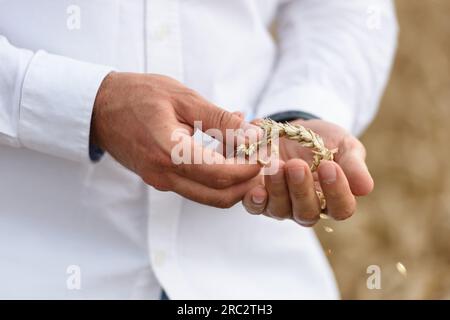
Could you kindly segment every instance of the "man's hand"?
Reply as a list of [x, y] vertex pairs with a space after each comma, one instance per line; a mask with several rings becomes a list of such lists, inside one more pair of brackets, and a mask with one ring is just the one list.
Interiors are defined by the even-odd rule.
[[[185, 129], [189, 138], [193, 133], [194, 121], [202, 121], [202, 128], [206, 130], [212, 128], [221, 130], [225, 138], [225, 129], [237, 129], [243, 126], [247, 128], [240, 117], [216, 107], [191, 90], [175, 80], [164, 76], [127, 73], [111, 73], [104, 80], [96, 98], [92, 121], [91, 136], [92, 142], [108, 152], [123, 165], [138, 174], [145, 182], [159, 190], [166, 191], [173, 191], [187, 198], [201, 203], [218, 207], [230, 207], [242, 199], [244, 195], [255, 183], [256, 179], [251, 179], [259, 173], [260, 169], [259, 165], [235, 164], [226, 161], [223, 155], [218, 153], [213, 154], [218, 163], [228, 164], [173, 164], [171, 157], [171, 151], [176, 142], [171, 141], [172, 133], [178, 129]], [[192, 141], [193, 151], [206, 152], [201, 146]]]
[[321, 120], [312, 120], [306, 121], [298, 120], [293, 122], [311, 129], [323, 138], [327, 149], [339, 149], [335, 157], [335, 162], [323, 161], [319, 167], [317, 174], [311, 174], [308, 163], [313, 158], [310, 149], [300, 147], [298, 143], [284, 138], [280, 139], [280, 160], [278, 173], [264, 177], [264, 185], [256, 186], [246, 194], [243, 203], [249, 213], [261, 214], [280, 219], [292, 219], [304, 226], [312, 226], [319, 220], [320, 210], [319, 202], [315, 189], [322, 190], [327, 200], [327, 211], [330, 216], [337, 220], [347, 219], [353, 214], [356, 208], [355, 196], [363, 196], [369, 194], [373, 188], [373, 181], [365, 163], [365, 148], [357, 139], [338, 126]]

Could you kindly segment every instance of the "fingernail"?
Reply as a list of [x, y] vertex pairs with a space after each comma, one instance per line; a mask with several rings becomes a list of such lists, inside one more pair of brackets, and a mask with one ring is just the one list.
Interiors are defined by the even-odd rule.
[[265, 201], [265, 197], [260, 195], [253, 195], [252, 198], [252, 202], [255, 204], [260, 205], [264, 203]]
[[305, 174], [305, 172], [304, 167], [292, 167], [288, 169], [288, 174], [291, 180], [295, 181], [295, 182], [299, 183], [303, 182]]
[[319, 170], [319, 176], [322, 182], [326, 184], [331, 184], [335, 182], [336, 180], [336, 175], [337, 175], [335, 166], [330, 162], [324, 162], [321, 166]]

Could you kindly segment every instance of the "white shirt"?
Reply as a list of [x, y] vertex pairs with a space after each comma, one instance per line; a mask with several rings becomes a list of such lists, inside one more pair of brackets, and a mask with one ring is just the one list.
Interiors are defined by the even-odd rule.
[[[159, 298], [161, 285], [171, 298], [334, 298], [338, 296], [332, 273], [313, 232], [288, 221], [282, 222], [247, 214], [240, 203], [227, 211], [193, 203], [175, 194], [156, 191], [106, 154], [99, 163], [91, 163], [88, 154], [90, 119], [95, 96], [102, 79], [113, 68], [123, 71], [158, 73], [174, 77], [215, 103], [230, 110], [240, 110], [257, 117], [297, 108], [341, 125], [358, 135], [372, 119], [387, 80], [396, 44], [397, 27], [393, 6], [390, 0], [285, 0], [121, 0], [111, 1], [89, 0], [59, 1], [2, 0], [0, 4], [0, 298]], [[267, 30], [275, 19], [278, 25], [277, 44]]]

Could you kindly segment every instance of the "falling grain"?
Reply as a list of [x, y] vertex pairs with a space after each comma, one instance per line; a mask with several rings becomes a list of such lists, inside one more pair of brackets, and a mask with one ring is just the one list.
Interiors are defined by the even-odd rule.
[[407, 276], [407, 270], [405, 266], [400, 262], [397, 262], [396, 265], [396, 267], [399, 273], [406, 278]]

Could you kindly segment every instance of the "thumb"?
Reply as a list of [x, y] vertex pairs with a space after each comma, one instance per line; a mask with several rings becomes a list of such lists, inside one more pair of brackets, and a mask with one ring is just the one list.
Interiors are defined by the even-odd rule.
[[245, 129], [243, 130], [251, 129], [255, 129], [256, 126], [251, 125], [245, 121], [242, 112], [229, 112], [221, 108], [211, 104], [201, 109], [202, 118], [203, 122], [203, 128], [207, 130], [208, 129], [217, 129], [221, 130], [232, 129]]
[[243, 112], [239, 111], [234, 111], [236, 112], [232, 112], [232, 114], [237, 116], [242, 119], [245, 119], [245, 114]]
[[242, 129], [247, 135], [249, 131], [254, 131], [259, 137], [263, 134], [261, 129], [257, 126], [254, 125], [247, 122], [243, 119], [243, 114], [239, 112], [229, 112], [223, 109], [212, 104], [208, 104], [208, 105], [201, 108], [198, 112], [198, 117], [202, 122], [202, 131], [211, 130], [219, 130], [224, 138], [221, 142], [226, 142], [227, 138], [231, 135], [227, 134], [227, 129], [235, 130]]

